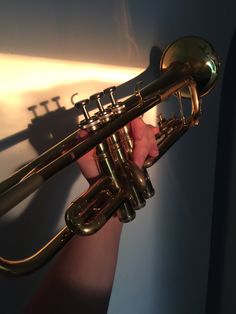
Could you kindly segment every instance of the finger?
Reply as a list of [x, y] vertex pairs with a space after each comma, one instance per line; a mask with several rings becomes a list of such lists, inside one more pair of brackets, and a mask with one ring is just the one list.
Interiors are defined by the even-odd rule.
[[159, 149], [157, 143], [155, 135], [159, 133], [159, 131], [160, 131], [158, 127], [149, 126], [150, 145], [149, 152], [149, 156], [154, 157], [158, 156], [159, 152]]
[[[95, 149], [92, 149], [87, 153], [77, 160], [77, 164], [78, 164], [84, 176], [88, 179], [90, 179], [98, 176], [99, 173], [97, 165], [95, 159]], [[86, 139], [84, 138], [88, 137], [88, 132], [84, 130], [80, 130], [78, 134], [78, 141], [81, 141], [81, 139]]]
[[139, 117], [131, 121], [130, 126], [131, 124], [131, 130], [133, 139], [136, 140], [141, 140], [143, 138], [146, 126], [143, 120]]
[[155, 135], [159, 133], [160, 133], [160, 128], [159, 127], [155, 127], [151, 125], [149, 126], [151, 126], [151, 130], [154, 135]]
[[141, 140], [136, 140], [135, 143], [133, 151], [133, 160], [137, 166], [142, 167], [144, 162], [147, 157], [149, 153], [149, 149], [147, 141]]
[[148, 156], [154, 157], [158, 156], [159, 152], [154, 133], [155, 134], [158, 130], [158, 128], [154, 128], [153, 126], [149, 125], [145, 125], [145, 128], [143, 136], [140, 140], [135, 140], [134, 144], [133, 157], [134, 162], [140, 167], [141, 167]]
[[151, 157], [157, 157], [159, 154], [159, 150], [157, 145], [156, 142], [152, 145], [152, 146], [149, 151], [149, 154], [147, 154]]
[[159, 133], [160, 133], [160, 128], [152, 125], [150, 124], [145, 125], [149, 128], [150, 128], [151, 131], [153, 135], [155, 135]]

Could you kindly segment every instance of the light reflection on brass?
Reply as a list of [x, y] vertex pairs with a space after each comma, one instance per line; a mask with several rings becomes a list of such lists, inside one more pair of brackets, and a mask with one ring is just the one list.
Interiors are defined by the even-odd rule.
[[[161, 65], [162, 75], [151, 83], [138, 90], [135, 94], [126, 99], [123, 103], [126, 109], [118, 114], [110, 115], [109, 109], [100, 108], [100, 113], [93, 116], [86, 115], [82, 126], [90, 132], [90, 136], [79, 143], [67, 148], [67, 152], [63, 153], [63, 148], [77, 136], [77, 131], [73, 133], [12, 176], [0, 184], [0, 215], [4, 214], [39, 187], [46, 180], [66, 166], [96, 146], [97, 158], [101, 174], [97, 181], [80, 197], [71, 204], [66, 213], [66, 220], [67, 226], [48, 244], [38, 252], [24, 260], [13, 261], [0, 257], [0, 269], [4, 272], [17, 275], [26, 273], [35, 270], [46, 262], [76, 233], [80, 235], [85, 235], [97, 232], [113, 214], [117, 213], [121, 220], [125, 222], [124, 213], [127, 221], [132, 220], [135, 214], [135, 209], [144, 206], [146, 198], [154, 194], [151, 190], [147, 193], [146, 189], [150, 183], [146, 169], [152, 165], [190, 128], [198, 124], [200, 112], [200, 97], [208, 93], [215, 84], [219, 69], [219, 61], [210, 44], [201, 38], [195, 37], [184, 37], [170, 45], [163, 55]], [[148, 158], [145, 163], [143, 171], [135, 166], [129, 159], [130, 147], [128, 151], [122, 145], [119, 130], [126, 126], [130, 121], [146, 112], [179, 91], [191, 100], [192, 112], [183, 121], [182, 116], [167, 118], [160, 116], [160, 133], [156, 136], [160, 155], [156, 158]], [[109, 113], [109, 119], [100, 119], [100, 115], [105, 115]], [[119, 216], [119, 210], [122, 210], [122, 217]], [[84, 104], [83, 100], [79, 105]]]

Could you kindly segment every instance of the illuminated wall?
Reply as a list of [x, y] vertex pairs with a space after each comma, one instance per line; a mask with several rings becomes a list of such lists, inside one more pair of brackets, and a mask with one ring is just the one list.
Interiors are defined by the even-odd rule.
[[[72, 108], [70, 96], [78, 91], [78, 97], [84, 98], [111, 85], [120, 84], [135, 77], [148, 66], [151, 48], [156, 47], [153, 54], [158, 56], [158, 51], [180, 36], [191, 34], [202, 36], [209, 40], [216, 48], [222, 60], [223, 67], [235, 21], [232, 0], [225, 7], [225, 18], [222, 17], [222, 7], [215, 2], [213, 7], [211, 1], [181, 1], [173, 4], [172, 1], [106, 1], [92, 2], [42, 0], [44, 1], [1, 1], [0, 22], [1, 45], [0, 50], [0, 109], [2, 150], [0, 159], [1, 171], [0, 176], [3, 178], [18, 167], [33, 158], [41, 147], [31, 145], [26, 138], [17, 144], [13, 141], [25, 136], [18, 133], [27, 128], [34, 114], [28, 108], [34, 106], [39, 116], [45, 116], [45, 100], [50, 112], [59, 108], [53, 98], [60, 95], [60, 105], [68, 110]], [[150, 172], [156, 191], [156, 197], [148, 201], [146, 208], [139, 212], [135, 221], [125, 227], [122, 236], [117, 272], [109, 310], [110, 314], [157, 313], [166, 314], [173, 313], [200, 314], [204, 313], [206, 296], [211, 220], [217, 128], [221, 79], [217, 88], [204, 100], [203, 111], [200, 127], [189, 132]], [[37, 193], [25, 201], [1, 220], [1, 255], [12, 257], [20, 257], [32, 252], [33, 246], [40, 246], [63, 222], [63, 210], [85, 185], [76, 166], [71, 166], [67, 171], [57, 176]], [[25, 278], [1, 280], [1, 312], [6, 313], [20, 313], [47, 270], [47, 267]], [[135, 83], [131, 82], [121, 87], [118, 93], [122, 96], [133, 91]], [[155, 74], [155, 65], [144, 73], [143, 79], [149, 81]], [[75, 113], [66, 119], [74, 124]], [[65, 195], [58, 195], [61, 189], [65, 189]], [[11, 139], [13, 134], [19, 134], [17, 138]], [[64, 186], [59, 185], [63, 180]]]

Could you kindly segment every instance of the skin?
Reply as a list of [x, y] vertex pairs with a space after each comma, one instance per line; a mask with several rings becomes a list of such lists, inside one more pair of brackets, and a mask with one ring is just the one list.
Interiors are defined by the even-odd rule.
[[[33, 298], [27, 308], [26, 313], [58, 313], [103, 314], [107, 313], [115, 272], [122, 226], [117, 217], [112, 217], [101, 230], [92, 236], [84, 237], [74, 236], [56, 258], [51, 269], [47, 275]], [[131, 134], [134, 140], [133, 161], [141, 168], [147, 156], [154, 157], [158, 155], [158, 149], [156, 144], [155, 135], [158, 131], [158, 128], [145, 124], [142, 118], [137, 118], [130, 123]], [[89, 182], [94, 178], [98, 176], [98, 169], [93, 157], [94, 149], [81, 158], [77, 162], [82, 172]], [[86, 131], [81, 131], [78, 137], [83, 138], [87, 136]]]

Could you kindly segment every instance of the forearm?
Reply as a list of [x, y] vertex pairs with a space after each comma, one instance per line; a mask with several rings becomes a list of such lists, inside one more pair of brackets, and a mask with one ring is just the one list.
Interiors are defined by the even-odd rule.
[[122, 225], [117, 218], [111, 218], [101, 230], [92, 236], [84, 237], [74, 236], [72, 240], [68, 243], [57, 258], [52, 268], [28, 308], [27, 313], [69, 313], [76, 310], [76, 313], [106, 313], [108, 307], [115, 271], [121, 231]]
[[[72, 240], [66, 245], [56, 260], [50, 272], [46, 277], [36, 295], [30, 304], [27, 313], [63, 314], [65, 313], [92, 314], [104, 314], [107, 312], [115, 271], [120, 237], [122, 226], [117, 217], [109, 220], [102, 229], [92, 236], [86, 237], [82, 237], [74, 236]], [[133, 161], [141, 168], [147, 156], [155, 157], [158, 153], [155, 137], [158, 129], [146, 124], [139, 118], [131, 122], [131, 131], [134, 140]], [[98, 169], [93, 156], [94, 149], [79, 159], [78, 163], [84, 175], [91, 184], [91, 178], [98, 177]], [[80, 137], [82, 138], [88, 134], [84, 131], [80, 131]]]

